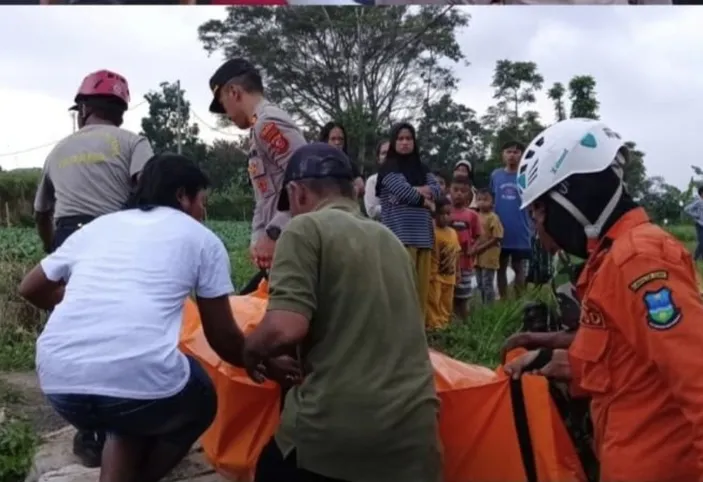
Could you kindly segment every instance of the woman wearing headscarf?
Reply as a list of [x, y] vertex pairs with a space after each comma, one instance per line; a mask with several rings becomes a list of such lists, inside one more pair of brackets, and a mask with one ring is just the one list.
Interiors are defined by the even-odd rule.
[[417, 276], [417, 284], [420, 306], [424, 315], [428, 303], [434, 239], [434, 226], [432, 216], [435, 201], [442, 196], [441, 188], [427, 166], [421, 162], [414, 127], [408, 123], [401, 123], [394, 126], [391, 131], [388, 152], [385, 162], [380, 166], [375, 192], [381, 201], [381, 220], [399, 239], [406, 247], [414, 264]]
[[[346, 130], [341, 123], [331, 121], [326, 124], [323, 127], [320, 134], [320, 141], [327, 143], [340, 149], [346, 154], [348, 155]], [[352, 168], [354, 176], [354, 186], [357, 196], [362, 195], [364, 192], [365, 184], [358, 166], [352, 161]]]

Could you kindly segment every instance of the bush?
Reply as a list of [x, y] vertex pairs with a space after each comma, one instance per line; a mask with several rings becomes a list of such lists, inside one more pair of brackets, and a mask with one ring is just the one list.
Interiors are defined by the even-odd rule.
[[238, 186], [234, 185], [230, 185], [229, 187], [213, 191], [209, 196], [207, 204], [208, 218], [211, 219], [235, 221], [249, 221], [253, 218], [254, 198], [250, 190], [244, 190]]
[[38, 440], [30, 424], [23, 420], [12, 418], [10, 420], [0, 423], [0, 482], [15, 482], [23, 480], [31, 467]]
[[0, 172], [0, 223], [9, 226], [29, 226], [33, 224], [33, 199], [37, 189], [41, 173], [41, 169], [35, 168], [30, 169], [18, 169]]

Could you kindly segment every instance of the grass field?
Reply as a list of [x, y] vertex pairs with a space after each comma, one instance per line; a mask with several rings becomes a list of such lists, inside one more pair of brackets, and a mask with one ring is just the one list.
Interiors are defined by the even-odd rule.
[[[0, 372], [33, 370], [34, 366], [34, 342], [45, 320], [45, 315], [20, 300], [15, 292], [23, 275], [40, 260], [43, 254], [36, 232], [32, 229], [16, 228], [1, 228], [0, 233]], [[452, 324], [447, 330], [429, 335], [431, 345], [457, 359], [490, 367], [497, 366], [499, 352], [502, 342], [519, 328], [522, 308], [526, 299], [549, 299], [549, 292], [530, 290], [522, 299], [501, 301], [489, 306], [473, 306], [470, 319]], [[10, 414], [9, 421], [0, 424], [0, 482], [22, 479], [21, 475], [27, 468], [37, 439], [32, 426], [20, 417]], [[250, 231], [248, 223], [212, 221], [207, 224], [222, 238], [230, 254], [233, 280], [238, 287], [243, 286], [255, 272], [248, 256], [248, 248]], [[692, 226], [672, 226], [668, 230], [691, 249], [695, 243], [695, 231]], [[2, 409], [15, 395], [5, 390], [0, 382], [0, 420], [3, 416]]]

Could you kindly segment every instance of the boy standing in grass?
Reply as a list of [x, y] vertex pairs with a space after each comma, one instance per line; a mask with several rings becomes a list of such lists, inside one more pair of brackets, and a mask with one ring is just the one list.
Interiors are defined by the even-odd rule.
[[493, 208], [493, 197], [489, 189], [482, 189], [477, 192], [477, 204], [482, 233], [475, 246], [476, 262], [475, 261], [477, 283], [483, 303], [490, 303], [494, 301], [496, 296], [494, 285], [495, 275], [500, 265], [500, 244], [503, 237], [503, 227]]
[[458, 234], [450, 225], [450, 218], [451, 208], [449, 200], [444, 197], [437, 201], [434, 216], [435, 229], [434, 234], [435, 238], [432, 256], [432, 269], [426, 326], [427, 329], [437, 329], [446, 327], [451, 321], [454, 298], [455, 287], [458, 281], [460, 270], [459, 264], [461, 249]]
[[472, 196], [470, 183], [467, 177], [453, 177], [450, 187], [450, 196], [452, 204], [450, 218], [451, 225], [457, 232], [461, 246], [460, 267], [460, 274], [454, 294], [454, 311], [458, 317], [465, 319], [468, 314], [468, 301], [472, 294], [474, 246], [481, 233], [480, 221], [477, 213], [468, 207]]

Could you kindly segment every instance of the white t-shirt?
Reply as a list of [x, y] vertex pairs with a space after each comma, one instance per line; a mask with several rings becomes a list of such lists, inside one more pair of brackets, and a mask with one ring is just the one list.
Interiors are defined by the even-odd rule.
[[193, 290], [198, 297], [213, 298], [233, 293], [228, 254], [221, 240], [205, 226], [185, 213], [172, 208], [160, 207], [146, 212], [134, 209], [101, 216], [70, 236], [58, 250], [41, 261], [41, 268], [51, 281], [68, 281], [63, 301], [55, 308], [37, 342], [36, 364], [42, 390], [49, 394], [89, 394], [136, 399], [153, 399], [173, 396], [183, 389], [190, 376], [188, 360], [178, 349], [185, 300]]
[[373, 174], [367, 179], [365, 187], [364, 198], [365, 209], [368, 216], [373, 219], [380, 219], [381, 211], [381, 206], [380, 199], [376, 196], [377, 174]]

